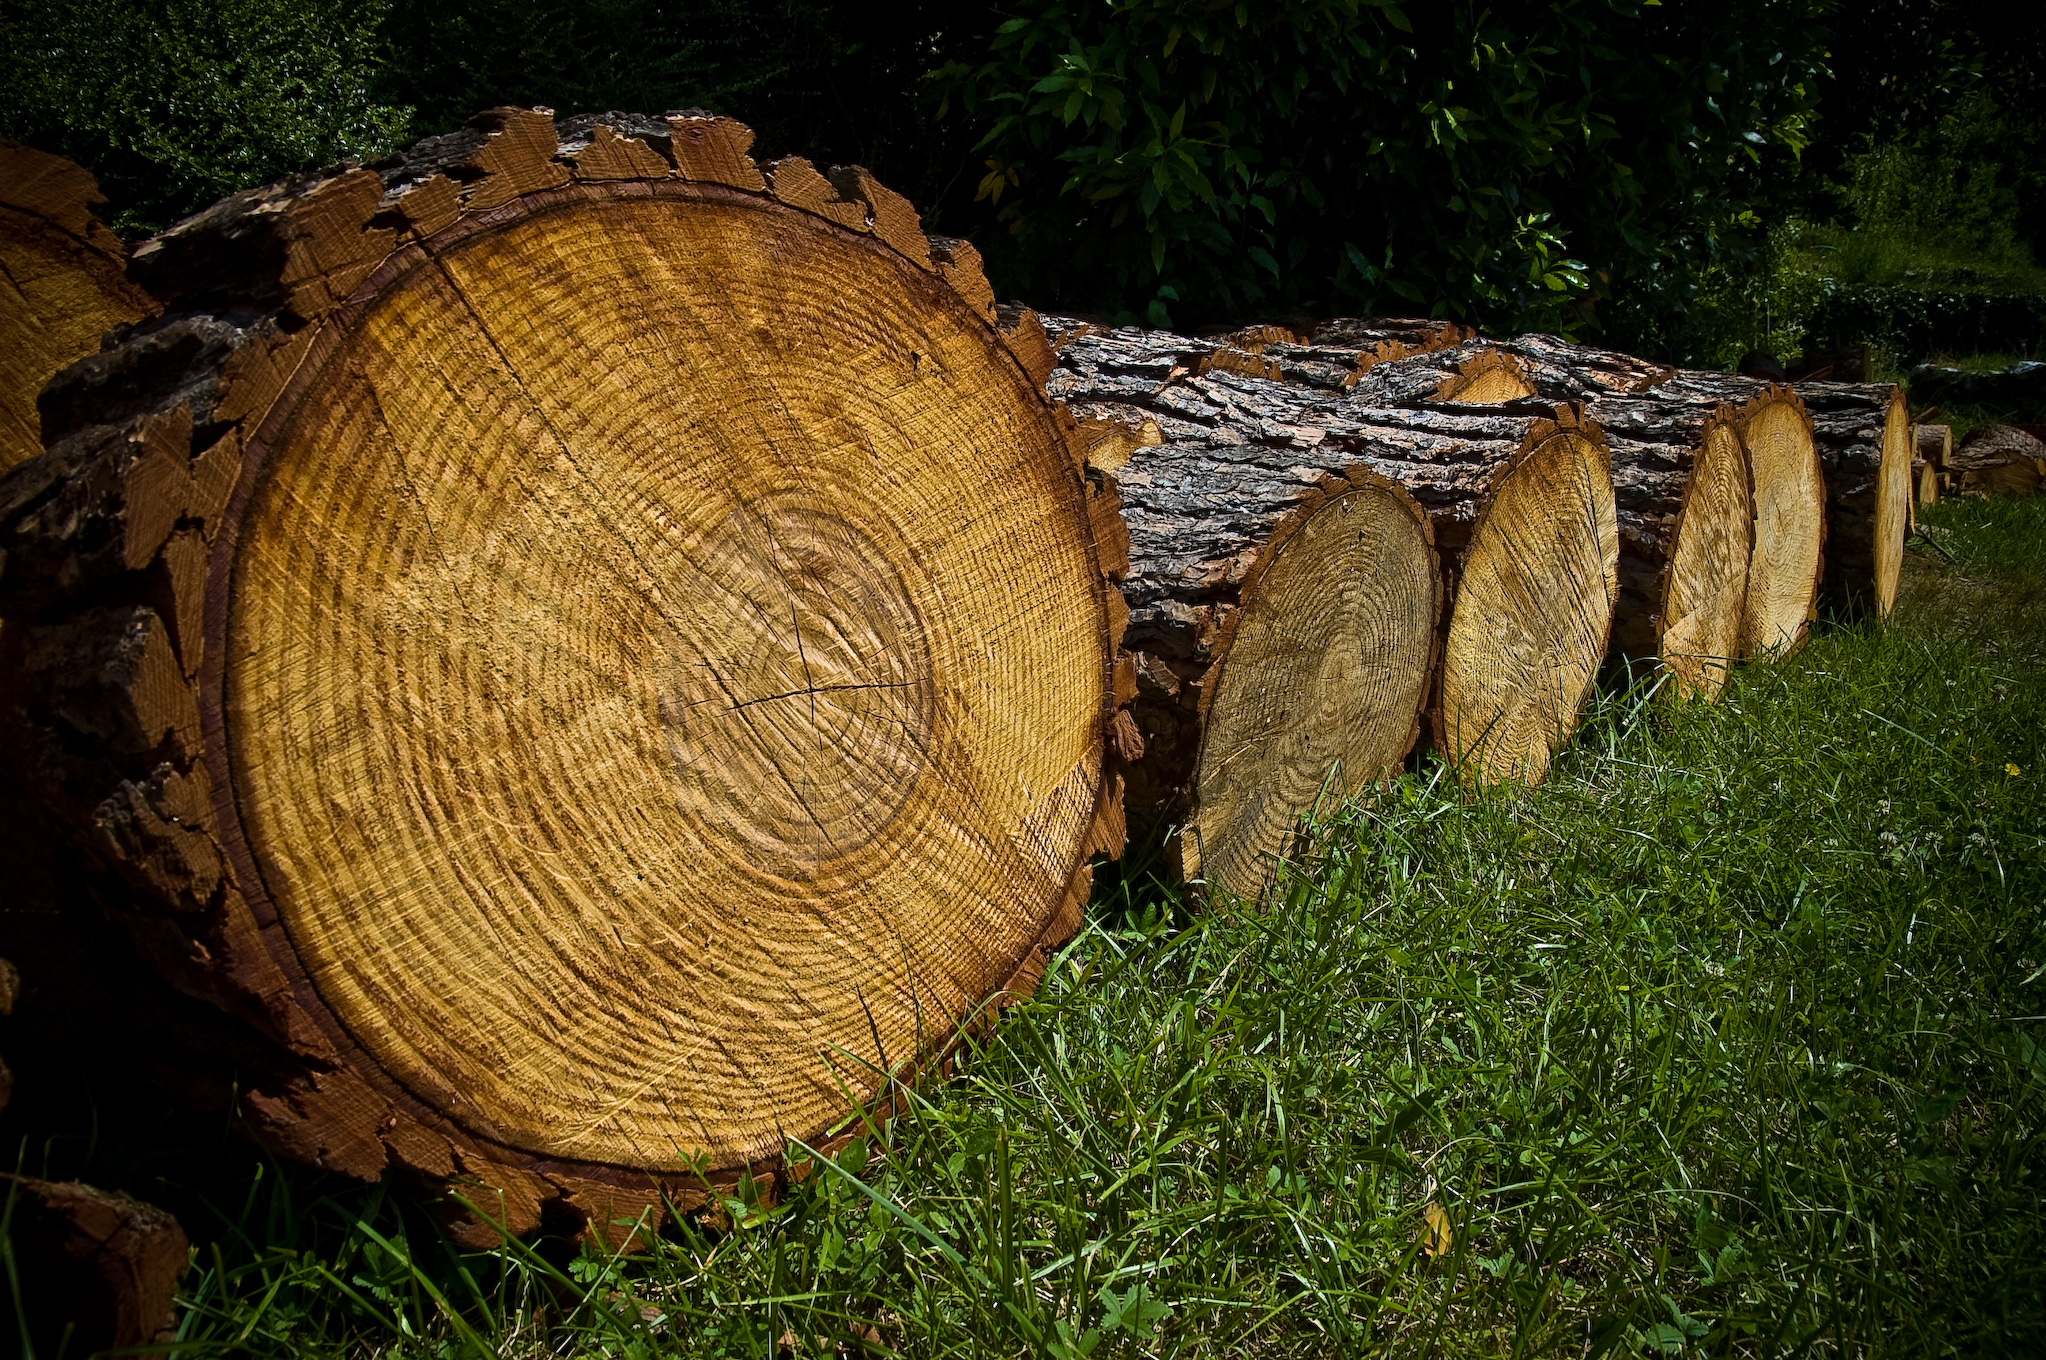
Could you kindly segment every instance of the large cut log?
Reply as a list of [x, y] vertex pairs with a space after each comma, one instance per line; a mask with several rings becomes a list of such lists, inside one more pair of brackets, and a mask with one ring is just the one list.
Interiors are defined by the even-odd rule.
[[1411, 411], [1373, 406], [1341, 391], [1201, 366], [1204, 342], [1138, 329], [1096, 333], [1068, 324], [1047, 390], [1072, 406], [1098, 465], [1117, 476], [1132, 543], [1130, 648], [1137, 654], [1142, 759], [1131, 775], [1129, 810], [1141, 823], [1180, 822], [1194, 830], [1188, 868], [1238, 890], [1250, 885], [1340, 761], [1343, 788], [1374, 778], [1405, 755], [1425, 686], [1438, 576], [1453, 599], [1433, 713], [1436, 741], [1451, 759], [1489, 778], [1538, 778], [1571, 728], [1605, 649], [1617, 539], [1606, 457], [1598, 432], [1565, 410], [1538, 417], [1501, 412]]
[[91, 175], [73, 162], [0, 138], [0, 474], [42, 451], [35, 396], [57, 371], [97, 350], [105, 332], [155, 313], [155, 303], [125, 276], [126, 249], [93, 213], [105, 201]]
[[1732, 659], [1793, 646], [1801, 639], [1815, 598], [1825, 530], [1825, 498], [1820, 463], [1803, 410], [1790, 390], [1728, 375], [1675, 370], [1538, 334], [1509, 341], [1475, 341], [1372, 368], [1355, 389], [1358, 396], [1417, 407], [1459, 403], [1535, 412], [1557, 402], [1584, 401], [1586, 414], [1608, 434], [1623, 546], [1612, 644], [1619, 655], [1660, 660], [1680, 692], [1716, 694]]
[[24, 779], [128, 887], [121, 926], [157, 971], [228, 1018], [266, 1056], [239, 1075], [249, 1129], [279, 1153], [368, 1179], [395, 1167], [456, 1189], [483, 1216], [457, 1222], [466, 1238], [585, 1220], [599, 1230], [777, 1168], [790, 1139], [826, 1142], [894, 1076], [945, 1057], [961, 1029], [1037, 978], [1049, 947], [1077, 927], [1093, 856], [1119, 847], [1122, 821], [1108, 744], [1133, 680], [1116, 666], [1123, 531], [1102, 477], [1089, 480], [1039, 382], [1005, 342], [970, 246], [932, 252], [911, 206], [860, 171], [752, 161], [745, 127], [711, 116], [576, 118], [500, 108], [390, 164], [239, 194], [137, 250], [135, 264], [170, 313], [60, 377], [43, 403], [50, 448], [0, 484], [9, 749]]
[[1916, 442], [1902, 389], [1894, 384], [1802, 382], [1796, 388], [1809, 412], [1825, 478], [1827, 522], [1823, 582], [1830, 598], [1887, 616], [1895, 606], [1913, 498], [1912, 473]]

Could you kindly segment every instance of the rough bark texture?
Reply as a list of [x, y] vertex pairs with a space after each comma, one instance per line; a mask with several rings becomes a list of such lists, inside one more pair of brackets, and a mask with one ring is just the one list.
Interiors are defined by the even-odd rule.
[[96, 218], [94, 210], [105, 202], [92, 176], [74, 163], [0, 138], [0, 474], [41, 451], [36, 405], [36, 394], [58, 370], [96, 351], [105, 332], [155, 313], [155, 302], [125, 277], [126, 249]]
[[[1130, 776], [1129, 813], [1147, 826], [1185, 816], [1201, 748], [1203, 706], [1211, 673], [1225, 653], [1245, 582], [1277, 531], [1294, 521], [1304, 501], [1335, 480], [1362, 469], [1399, 485], [1426, 511], [1451, 600], [1475, 529], [1516, 460], [1563, 425], [1577, 429], [1575, 414], [1393, 409], [1369, 405], [1354, 390], [1298, 384], [1201, 365], [1215, 343], [1138, 330], [1098, 332], [1070, 320], [1052, 327], [1063, 343], [1047, 390], [1070, 407], [1093, 444], [1093, 460], [1116, 476], [1131, 534], [1133, 571], [1124, 589], [1132, 614], [1126, 645], [1138, 656], [1138, 699], [1134, 707], [1146, 753]], [[1608, 606], [1600, 612], [1598, 649], [1602, 651]]]
[[[1753, 551], [1752, 482], [1743, 451], [1716, 445], [1703, 483], [1694, 479], [1709, 432], [1739, 425], [1739, 408], [1761, 395], [1765, 385], [1745, 379], [1674, 369], [1538, 334], [1507, 341], [1470, 339], [1452, 347], [1376, 367], [1361, 380], [1356, 395], [1408, 406], [1480, 405], [1531, 412], [1564, 402], [1578, 402], [1607, 435], [1622, 543], [1612, 648], [1629, 659], [1665, 658], [1683, 689], [1713, 692], [1738, 646], [1726, 633], [1746, 594], [1747, 556]], [[1679, 635], [1666, 647], [1665, 632], [1674, 625]]]
[[173, 1339], [175, 1288], [188, 1260], [188, 1239], [174, 1218], [162, 1210], [123, 1195], [74, 1182], [51, 1182], [5, 1175], [11, 1243], [25, 1329], [38, 1354], [57, 1354], [70, 1328], [66, 1354], [85, 1355], [116, 1348], [142, 1347]]
[[1972, 430], [1946, 460], [1960, 491], [1992, 494], [2035, 495], [2046, 472], [2046, 443], [2011, 425], [1986, 425]]
[[1440, 403], [1499, 405], [1529, 399], [1550, 406], [1563, 402], [1587, 402], [1610, 396], [1643, 392], [1674, 376], [1675, 370], [1618, 353], [1575, 345], [1551, 336], [1531, 334], [1508, 342], [1469, 337], [1451, 346], [1376, 365], [1359, 383], [1357, 395], [1383, 405], [1422, 405]]
[[[501, 108], [386, 165], [239, 194], [137, 250], [133, 267], [170, 312], [63, 374], [42, 401], [48, 450], [0, 482], [0, 670], [11, 790], [68, 832], [89, 865], [50, 914], [7, 913], [7, 929], [90, 938], [77, 906], [95, 898], [159, 987], [146, 1008], [181, 1018], [165, 1061], [187, 1095], [240, 1093], [249, 1132], [281, 1155], [368, 1179], [395, 1167], [457, 1190], [451, 1225], [471, 1242], [548, 1225], [619, 1236], [617, 1225], [749, 1175], [778, 1176], [783, 1135], [830, 1140], [836, 1117], [727, 1135], [709, 1085], [730, 1052], [767, 1053], [766, 1041], [658, 1018], [679, 987], [648, 980], [665, 968], [704, 971], [735, 1014], [814, 1052], [835, 1042], [818, 1016], [859, 989], [840, 967], [832, 995], [748, 994], [742, 976], [779, 887], [873, 847], [866, 819], [904, 784], [879, 763], [852, 769], [875, 788], [826, 807], [827, 789], [748, 785], [785, 731], [731, 716], [782, 704], [798, 734], [823, 711], [887, 733], [955, 684], [869, 672], [937, 649], [903, 582], [931, 553], [986, 538], [954, 593], [1019, 591], [1021, 617], [1077, 590], [1072, 612], [973, 635], [974, 654], [1028, 686], [1070, 683], [1081, 699], [1048, 724], [997, 736], [997, 755], [1037, 771], [983, 798], [1044, 797], [1015, 832], [950, 846], [943, 816], [896, 819], [936, 838], [844, 875], [851, 886], [997, 856], [1044, 898], [987, 900], [955, 958], [843, 1003], [902, 1031], [868, 1060], [898, 1069], [947, 1059], [960, 1022], [1035, 984], [1048, 948], [1078, 925], [1093, 856], [1120, 848], [1114, 752], [1134, 674], [1116, 663], [1124, 539], [1110, 485], [1080, 465], [1072, 426], [1042, 400], [1043, 334], [1027, 316], [1000, 323], [969, 245], [927, 242], [909, 205], [857, 169], [752, 162], [749, 131], [725, 118], [610, 114], [567, 120]], [[766, 483], [722, 519], [649, 474], [618, 484], [601, 461], [645, 423], [741, 403], [798, 331], [785, 372], [907, 412], [877, 425], [827, 422], [807, 461], [749, 462], [753, 428], [657, 432], [682, 453], [727, 448]], [[789, 802], [722, 878], [730, 952], [712, 937], [631, 939], [650, 919], [628, 907], [694, 870], [617, 856], [601, 869], [491, 868], [433, 887], [480, 836], [510, 855], [601, 850], [651, 815], [715, 816]], [[454, 973], [505, 954], [543, 972], [561, 951], [608, 960], [603, 998], [524, 1001], [514, 978], [441, 1027], [421, 1022], [440, 992], [352, 994], [348, 932], [425, 920], [470, 892], [494, 936], [442, 961]], [[634, 1118], [659, 1148], [592, 1155], [573, 1109], [523, 1115], [521, 1101], [580, 1102], [580, 1087], [460, 1045], [467, 1024], [515, 1057], [527, 1033], [573, 1033], [549, 1063], [610, 1043], [694, 1045]], [[913, 554], [886, 541], [893, 521], [842, 508], [874, 494], [883, 444], [913, 426], [968, 481]], [[574, 743], [578, 722], [652, 712], [653, 698], [605, 700], [604, 677], [661, 681], [652, 738], [608, 738], [557, 780], [463, 785], [470, 747], [515, 721], [521, 735], [479, 747], [478, 779], [539, 738]], [[844, 268], [825, 314], [689, 330], [686, 311], [748, 288], [768, 298], [806, 250]], [[392, 838], [442, 817], [457, 829], [416, 865], [326, 897], [305, 856], [340, 855], [318, 874], [375, 873]], [[605, 809], [603, 778], [636, 747], [673, 787]], [[345, 666], [317, 651], [417, 592], [420, 607]], [[616, 644], [589, 697], [522, 704], [520, 696]], [[909, 300], [842, 355], [833, 326], [884, 294]], [[375, 718], [414, 764], [348, 776]], [[504, 572], [464, 564], [556, 560], [582, 566], [506, 596]], [[680, 309], [671, 329], [587, 335], [596, 315]], [[822, 919], [851, 941], [865, 928], [858, 903], [800, 917], [776, 950]], [[439, 632], [475, 612], [505, 621], [472, 644], [438, 645]], [[552, 846], [528, 821], [606, 809]], [[645, 642], [604, 630], [645, 604], [662, 610]], [[775, 688], [757, 697], [691, 698], [710, 681]], [[666, 542], [694, 553], [682, 580], [646, 552]], [[614, 1117], [589, 1063], [589, 1117], [600, 1134]], [[740, 579], [789, 596], [718, 604]], [[762, 357], [719, 363], [719, 339], [765, 347]], [[348, 604], [348, 572], [373, 570], [379, 588]], [[805, 482], [851, 459], [850, 490]], [[299, 738], [290, 728], [315, 700], [333, 711]], [[584, 915], [547, 915], [571, 887]], [[763, 1057], [749, 1080], [764, 1090], [780, 1070]], [[1042, 495], [1039, 538], [1016, 529]], [[412, 1015], [403, 1044], [376, 1028]], [[545, 649], [556, 618], [576, 645]], [[662, 231], [698, 245], [664, 256]], [[754, 398], [759, 421], [795, 416]]]
[[1821, 585], [1834, 602], [1886, 614], [1894, 607], [1912, 498], [1911, 465], [1915, 444], [1901, 389], [1892, 383], [1802, 382], [1795, 387], [1809, 412], [1825, 478], [1827, 537]]

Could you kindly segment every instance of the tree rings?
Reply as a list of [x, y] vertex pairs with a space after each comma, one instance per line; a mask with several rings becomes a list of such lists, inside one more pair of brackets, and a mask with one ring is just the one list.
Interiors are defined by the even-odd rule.
[[1437, 739], [1447, 758], [1483, 779], [1539, 781], [1575, 726], [1607, 648], [1617, 585], [1619, 537], [1608, 452], [1592, 428], [1550, 426], [1506, 469], [1475, 527], [1463, 564], [1445, 647], [1436, 717]]
[[1212, 686], [1195, 780], [1195, 807], [1187, 835], [1186, 872], [1240, 894], [1254, 894], [1304, 814], [1324, 795], [1337, 801], [1396, 766], [1412, 746], [1433, 660], [1441, 595], [1440, 575], [1426, 514], [1403, 489], [1360, 469], [1276, 544], [1264, 568], [1245, 585], [1240, 616]]

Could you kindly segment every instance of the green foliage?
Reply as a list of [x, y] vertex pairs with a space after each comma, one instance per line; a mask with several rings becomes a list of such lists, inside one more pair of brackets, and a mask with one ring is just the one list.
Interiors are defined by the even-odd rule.
[[212, 1225], [187, 1281], [183, 1335], [194, 1353], [621, 1356], [1054, 1355], [2026, 1354], [2046, 1343], [2046, 1123], [2046, 907], [2046, 499], [1937, 506], [1895, 620], [1830, 626], [1787, 662], [1741, 669], [1715, 706], [1613, 694], [1543, 788], [1478, 794], [1424, 772], [1332, 812], [1270, 897], [1186, 916], [1132, 865], [1029, 1002], [1013, 1010], [952, 1081], [914, 1089], [886, 1143], [859, 1138], [775, 1207], [742, 1193], [630, 1256], [514, 1243], [492, 1253], [452, 1250], [397, 1195], [264, 1172]]
[[0, 131], [41, 149], [71, 156], [93, 170], [118, 209], [112, 225], [131, 234], [154, 230], [234, 190], [350, 156], [371, 157], [404, 140], [408, 111], [380, 101], [372, 89], [377, 28], [386, 13], [380, 0], [8, 0], [0, 10], [0, 56], [10, 74], [0, 89]]
[[760, 155], [803, 154], [822, 164], [862, 163], [933, 217], [969, 164], [971, 135], [939, 124], [923, 76], [948, 55], [981, 45], [995, 21], [985, 8], [923, 0], [862, 7], [811, 0], [600, 0], [575, 4], [558, 0], [390, 0], [380, 77], [385, 99], [416, 108], [416, 125], [427, 133], [452, 128], [480, 109], [498, 104], [545, 105], [567, 113], [618, 109], [654, 113], [689, 107], [706, 107], [745, 120], [759, 136]]
[[941, 71], [945, 95], [985, 128], [988, 174], [981, 187], [1007, 233], [984, 244], [1006, 288], [1047, 302], [1139, 314], [1155, 322], [1276, 307], [1427, 310], [1505, 326], [1585, 327], [1592, 299], [1710, 261], [1722, 237], [1749, 221], [1742, 199], [1754, 166], [1803, 146], [1822, 40], [1816, 1], [1667, 8], [1625, 0], [1588, 0], [1497, 10], [1338, 0], [1261, 7], [1168, 0], [1053, 0], [1001, 25], [988, 62]]

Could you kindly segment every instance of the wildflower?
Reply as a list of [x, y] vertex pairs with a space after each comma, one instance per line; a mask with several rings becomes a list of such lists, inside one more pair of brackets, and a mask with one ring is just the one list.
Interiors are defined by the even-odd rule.
[[2007, 763], [2005, 767], [2005, 772], [2007, 776], [2015, 778], [2021, 776], [2021, 769], [2016, 763]]

